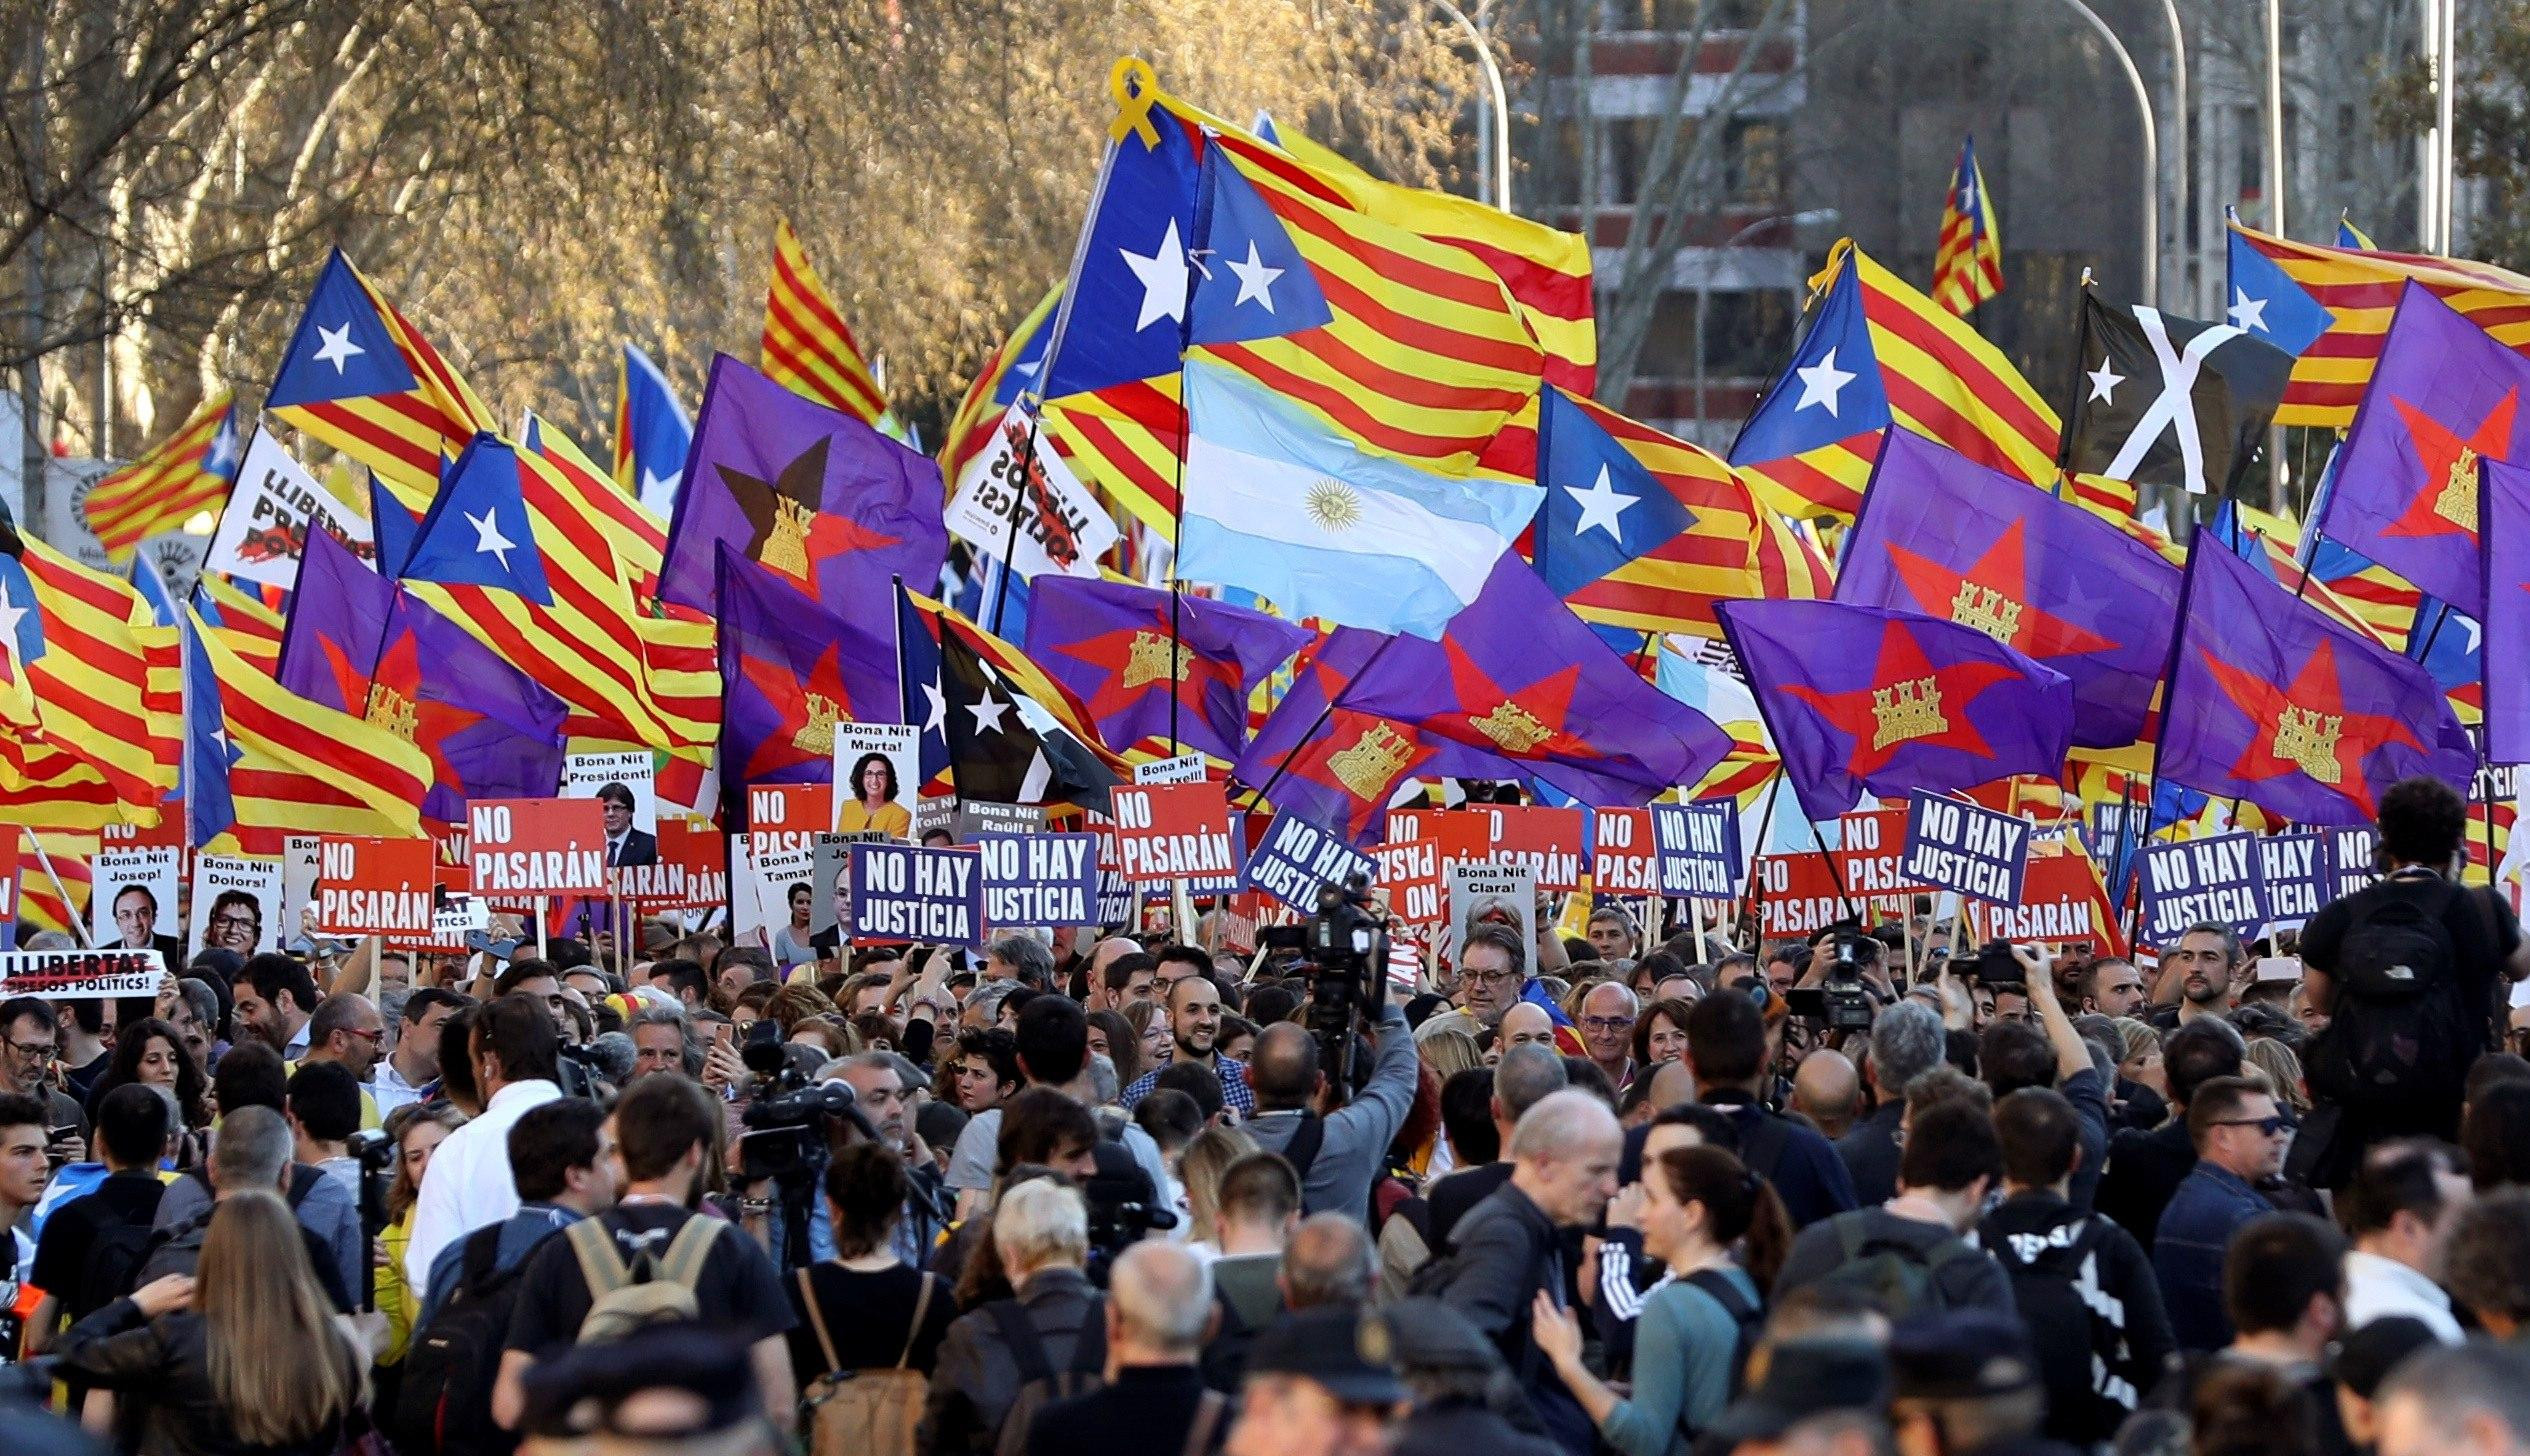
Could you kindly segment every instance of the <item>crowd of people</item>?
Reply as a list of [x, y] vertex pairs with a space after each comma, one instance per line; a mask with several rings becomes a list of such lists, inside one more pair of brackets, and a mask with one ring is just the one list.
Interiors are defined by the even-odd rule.
[[2456, 884], [2465, 806], [2438, 782], [2411, 780], [2380, 801], [2380, 880], [2253, 946], [2228, 925], [2198, 925], [2141, 960], [2066, 948], [1952, 946], [1929, 915], [1772, 944], [1645, 934], [1626, 909], [1603, 903], [1582, 936], [1474, 929], [1444, 983], [1374, 1001], [1349, 1034], [1312, 1016], [1338, 967], [1131, 936], [1001, 927], [981, 952], [846, 944], [783, 975], [773, 952], [653, 920], [626, 946], [564, 938], [506, 963], [317, 944], [311, 955], [195, 953], [152, 999], [0, 1002], [0, 1220], [13, 1238], [0, 1331], [5, 1449], [199, 1456], [596, 1450], [836, 1456], [1384, 1456], [1943, 1455], [2113, 1450], [2143, 1456], [2530, 1453], [2530, 1068], [2509, 990], [2530, 968], [2516, 916], [2500, 896]]

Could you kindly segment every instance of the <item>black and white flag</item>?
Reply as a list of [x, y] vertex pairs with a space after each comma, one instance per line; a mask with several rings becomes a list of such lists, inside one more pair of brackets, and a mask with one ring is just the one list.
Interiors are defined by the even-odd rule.
[[2084, 290], [2077, 381], [2072, 408], [2066, 412], [2066, 469], [2138, 483], [2178, 486], [2195, 495], [2226, 491], [2253, 457], [2285, 386], [2292, 364], [2290, 356], [2229, 323], [2213, 324], [2172, 315], [2147, 306], [2109, 304]]

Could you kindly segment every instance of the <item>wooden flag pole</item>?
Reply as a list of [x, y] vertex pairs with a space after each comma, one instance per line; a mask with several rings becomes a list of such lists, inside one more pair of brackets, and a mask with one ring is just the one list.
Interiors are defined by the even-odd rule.
[[28, 844], [33, 847], [40, 866], [62, 900], [66, 918], [83, 949], [95, 949], [95, 943], [85, 918], [77, 912], [65, 885], [52, 863], [49, 855], [34, 832], [30, 830], [25, 833]]

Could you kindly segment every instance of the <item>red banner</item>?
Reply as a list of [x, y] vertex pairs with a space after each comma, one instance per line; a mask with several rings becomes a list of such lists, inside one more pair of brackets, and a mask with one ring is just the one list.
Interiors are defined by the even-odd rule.
[[432, 839], [355, 836], [323, 836], [318, 845], [319, 867], [315, 898], [316, 930], [323, 935], [429, 935], [433, 922], [436, 846]]
[[1392, 913], [1409, 925], [1439, 924], [1443, 918], [1443, 873], [1440, 841], [1426, 838], [1382, 844], [1372, 851], [1378, 866], [1378, 884], [1388, 897]]
[[727, 837], [716, 830], [696, 826], [682, 818], [661, 818], [657, 831], [658, 858], [653, 865], [617, 868], [620, 893], [646, 910], [709, 909], [728, 903]]
[[1113, 816], [1116, 821], [1121, 878], [1135, 883], [1171, 883], [1179, 880], [1236, 882], [1242, 872], [1231, 812], [1219, 788], [1208, 783], [1119, 787], [1112, 791]]
[[1585, 858], [1586, 827], [1584, 810], [1532, 807], [1498, 806], [1482, 811], [1493, 818], [1492, 858], [1507, 864], [1528, 866], [1535, 872], [1537, 888], [1545, 890], [1579, 889]]
[[1592, 885], [1595, 894], [1632, 897], [1660, 894], [1658, 855], [1648, 808], [1597, 809], [1593, 840]]
[[602, 806], [596, 799], [477, 800], [469, 804], [470, 868], [477, 893], [497, 900], [565, 894], [605, 895], [609, 890]]
[[1993, 906], [1973, 901], [1968, 904], [1969, 924], [1979, 942], [1997, 938], [2019, 943], [2087, 943], [2110, 955], [2125, 955], [2122, 933], [2098, 868], [2086, 855], [2068, 854], [2030, 859], [2021, 896], [2014, 906]]

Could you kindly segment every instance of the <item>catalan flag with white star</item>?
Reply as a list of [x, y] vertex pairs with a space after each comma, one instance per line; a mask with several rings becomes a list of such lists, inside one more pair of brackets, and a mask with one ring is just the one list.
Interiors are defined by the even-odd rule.
[[126, 580], [96, 572], [9, 528], [0, 551], [0, 637], [10, 689], [0, 699], [12, 704], [0, 749], [0, 818], [32, 828], [92, 828], [115, 822], [156, 823], [159, 803], [176, 783], [178, 689], [174, 633], [156, 626], [141, 593]]
[[2003, 291], [2002, 254], [1996, 212], [1976, 157], [1972, 136], [1965, 139], [1950, 181], [1935, 258], [1931, 291], [1933, 299], [1956, 315], [1966, 316], [1978, 305]]
[[832, 296], [809, 261], [795, 231], [786, 219], [778, 221], [762, 338], [762, 369], [769, 377], [809, 399], [876, 426], [887, 413], [887, 403], [859, 345]]
[[137, 459], [104, 475], [90, 488], [83, 507], [89, 526], [113, 562], [122, 563], [146, 537], [181, 527], [196, 514], [217, 512], [234, 484], [241, 452], [232, 396], [224, 392], [203, 405], [180, 429]]

